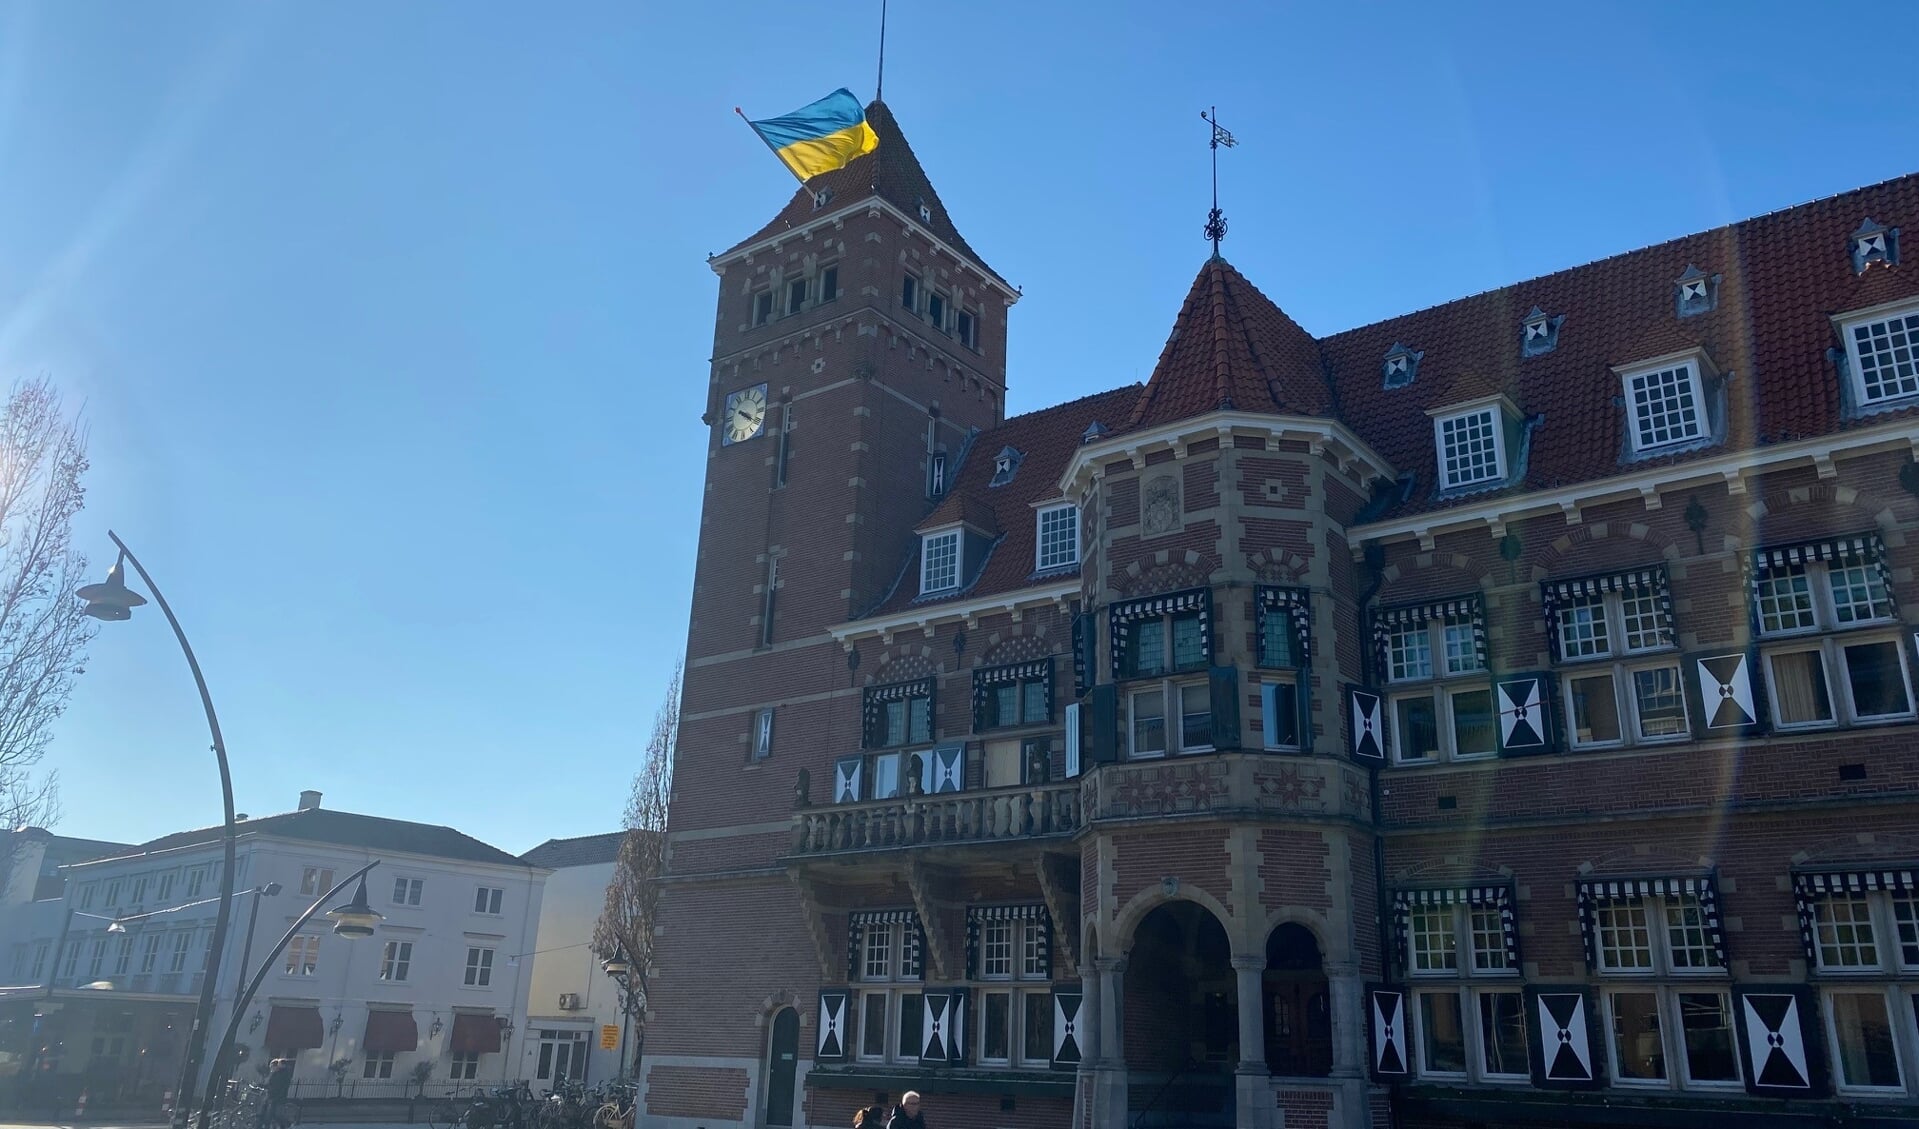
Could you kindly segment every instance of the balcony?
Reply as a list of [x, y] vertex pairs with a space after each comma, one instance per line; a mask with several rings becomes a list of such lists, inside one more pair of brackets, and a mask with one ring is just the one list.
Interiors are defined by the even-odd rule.
[[792, 858], [852, 852], [1017, 841], [1072, 836], [1081, 826], [1079, 780], [1037, 786], [913, 796], [805, 809], [795, 815]]

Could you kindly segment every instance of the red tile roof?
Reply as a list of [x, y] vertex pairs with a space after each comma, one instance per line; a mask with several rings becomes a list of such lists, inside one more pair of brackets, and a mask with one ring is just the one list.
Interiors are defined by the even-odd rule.
[[[1543, 417], [1532, 437], [1524, 481], [1507, 488], [1509, 493], [1568, 486], [1635, 470], [1844, 430], [1855, 422], [1841, 417], [1840, 377], [1825, 354], [1840, 343], [1829, 317], [1919, 294], [1919, 265], [1873, 266], [1857, 275], [1850, 257], [1850, 236], [1866, 218], [1919, 233], [1919, 173], [1509, 286], [1324, 338], [1320, 347], [1338, 394], [1342, 418], [1402, 473], [1416, 473], [1419, 485], [1395, 516], [1456, 504], [1457, 498], [1437, 498], [1433, 427], [1426, 410], [1500, 391], [1525, 414]], [[1718, 369], [1731, 372], [1725, 445], [1625, 463], [1627, 417], [1621, 381], [1610, 369], [1701, 346]], [[1714, 310], [1682, 319], [1675, 310], [1675, 283], [1690, 265], [1722, 277]], [[1565, 315], [1553, 352], [1521, 358], [1522, 321], [1535, 304], [1548, 315]], [[1382, 387], [1382, 359], [1396, 341], [1424, 352], [1414, 384], [1391, 391]]]
[[[973, 437], [949, 493], [918, 526], [924, 529], [966, 520], [979, 527], [996, 529], [1000, 533], [980, 569], [968, 561], [960, 590], [925, 600], [918, 599], [919, 545], [917, 537], [892, 592], [868, 616], [879, 615], [975, 596], [1004, 593], [1035, 584], [1037, 516], [1032, 504], [1059, 497], [1058, 483], [1088, 426], [1096, 420], [1114, 431], [1130, 414], [1142, 388], [1135, 384], [1007, 419], [1000, 425]], [[1008, 445], [1023, 455], [1010, 483], [992, 487], [995, 456]], [[1076, 568], [1047, 573], [1044, 579], [1077, 574]]]
[[1145, 389], [1127, 423], [1128, 428], [1148, 427], [1222, 409], [1300, 415], [1327, 415], [1331, 400], [1316, 341], [1225, 260], [1215, 256], [1202, 267], [1177, 316], [1167, 342]]
[[880, 140], [877, 149], [848, 163], [844, 168], [816, 176], [799, 188], [784, 208], [766, 225], [720, 255], [724, 256], [810, 221], [819, 211], [813, 197], [821, 189], [831, 190], [832, 198], [827, 207], [833, 209], [876, 195], [917, 220], [922, 200], [932, 216], [924, 225], [941, 241], [953, 247], [1005, 286], [1005, 280], [990, 268], [960, 234], [888, 107], [876, 100], [866, 107], [867, 120]]

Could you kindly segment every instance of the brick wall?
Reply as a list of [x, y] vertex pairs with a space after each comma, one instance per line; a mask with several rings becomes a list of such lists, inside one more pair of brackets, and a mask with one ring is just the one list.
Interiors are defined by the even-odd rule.
[[746, 1113], [747, 1070], [735, 1068], [655, 1065], [648, 1067], [647, 1109], [650, 1114], [717, 1120], [741, 1120]]

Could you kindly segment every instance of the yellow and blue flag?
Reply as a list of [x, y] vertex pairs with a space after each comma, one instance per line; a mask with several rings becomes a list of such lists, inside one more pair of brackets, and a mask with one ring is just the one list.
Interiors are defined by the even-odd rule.
[[874, 151], [879, 145], [878, 136], [866, 120], [864, 109], [852, 92], [842, 88], [808, 106], [779, 117], [747, 122], [802, 183], [811, 177], [845, 167], [855, 158]]

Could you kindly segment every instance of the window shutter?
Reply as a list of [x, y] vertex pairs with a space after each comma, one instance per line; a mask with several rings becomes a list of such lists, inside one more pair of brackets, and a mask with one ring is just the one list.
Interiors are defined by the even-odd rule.
[[1111, 682], [1094, 687], [1089, 705], [1091, 714], [1092, 746], [1092, 759], [1094, 763], [1110, 763], [1119, 760], [1118, 723], [1118, 701], [1117, 686]]
[[964, 787], [964, 755], [965, 747], [963, 743], [948, 743], [933, 747], [926, 758], [929, 768], [922, 788], [929, 794], [961, 791]]
[[1067, 706], [1064, 711], [1065, 743], [1065, 773], [1068, 778], [1077, 778], [1081, 772], [1081, 704], [1076, 702]]
[[1592, 1089], [1604, 1084], [1595, 1067], [1595, 1045], [1587, 990], [1580, 986], [1548, 987], [1526, 986], [1523, 997], [1527, 1005], [1532, 1078], [1534, 1086], [1557, 1089]]
[[967, 1041], [965, 1035], [965, 1022], [968, 999], [968, 990], [962, 987], [953, 989], [948, 999], [948, 1022], [950, 1033], [948, 1044], [948, 1062], [954, 1065], [964, 1065], [967, 1060]]
[[1043, 737], [1023, 739], [1021, 750], [1021, 767], [1022, 783], [1029, 786], [1043, 785], [1049, 782], [1051, 774], [1050, 739]]
[[1815, 992], [1802, 985], [1734, 986], [1735, 1018], [1747, 1091], [1753, 1095], [1779, 1097], [1817, 1097], [1824, 1091], [1817, 1071], [1821, 1057], [1808, 1051], [1819, 1045]]
[[1385, 758], [1384, 745], [1384, 720], [1383, 701], [1380, 695], [1348, 683], [1346, 692], [1349, 732], [1349, 756], [1362, 763], [1383, 763]]
[[1051, 1061], [1052, 1067], [1065, 1069], [1076, 1067], [1082, 1060], [1079, 1026], [1084, 994], [1078, 991], [1066, 992], [1052, 992], [1053, 1018], [1053, 1047]]
[[1695, 734], [1700, 739], [1727, 736], [1755, 736], [1765, 732], [1767, 714], [1760, 681], [1754, 675], [1754, 654], [1748, 650], [1717, 653], [1696, 653], [1685, 656], [1682, 669]]
[[1238, 750], [1242, 744], [1242, 732], [1238, 694], [1237, 668], [1228, 666], [1212, 668], [1209, 672], [1209, 684], [1212, 720], [1212, 745], [1217, 750]]
[[843, 989], [820, 991], [818, 1041], [816, 1048], [816, 1059], [837, 1061], [846, 1058], [846, 1020], [849, 992]]
[[838, 760], [835, 767], [833, 803], [853, 803], [862, 799], [862, 775], [863, 757], [849, 757]]
[[1262, 683], [1260, 687], [1261, 695], [1262, 740], [1264, 748], [1272, 748], [1278, 744], [1277, 689], [1273, 683]]
[[1553, 705], [1556, 692], [1551, 672], [1509, 675], [1494, 683], [1494, 706], [1498, 720], [1498, 749], [1501, 756], [1514, 757], [1547, 754], [1557, 751], [1557, 728], [1553, 722]]
[[1394, 1083], [1408, 1081], [1412, 1075], [1410, 1027], [1407, 1022], [1407, 994], [1401, 988], [1379, 985], [1367, 985], [1367, 992], [1370, 1041], [1370, 1067], [1375, 1082]]

